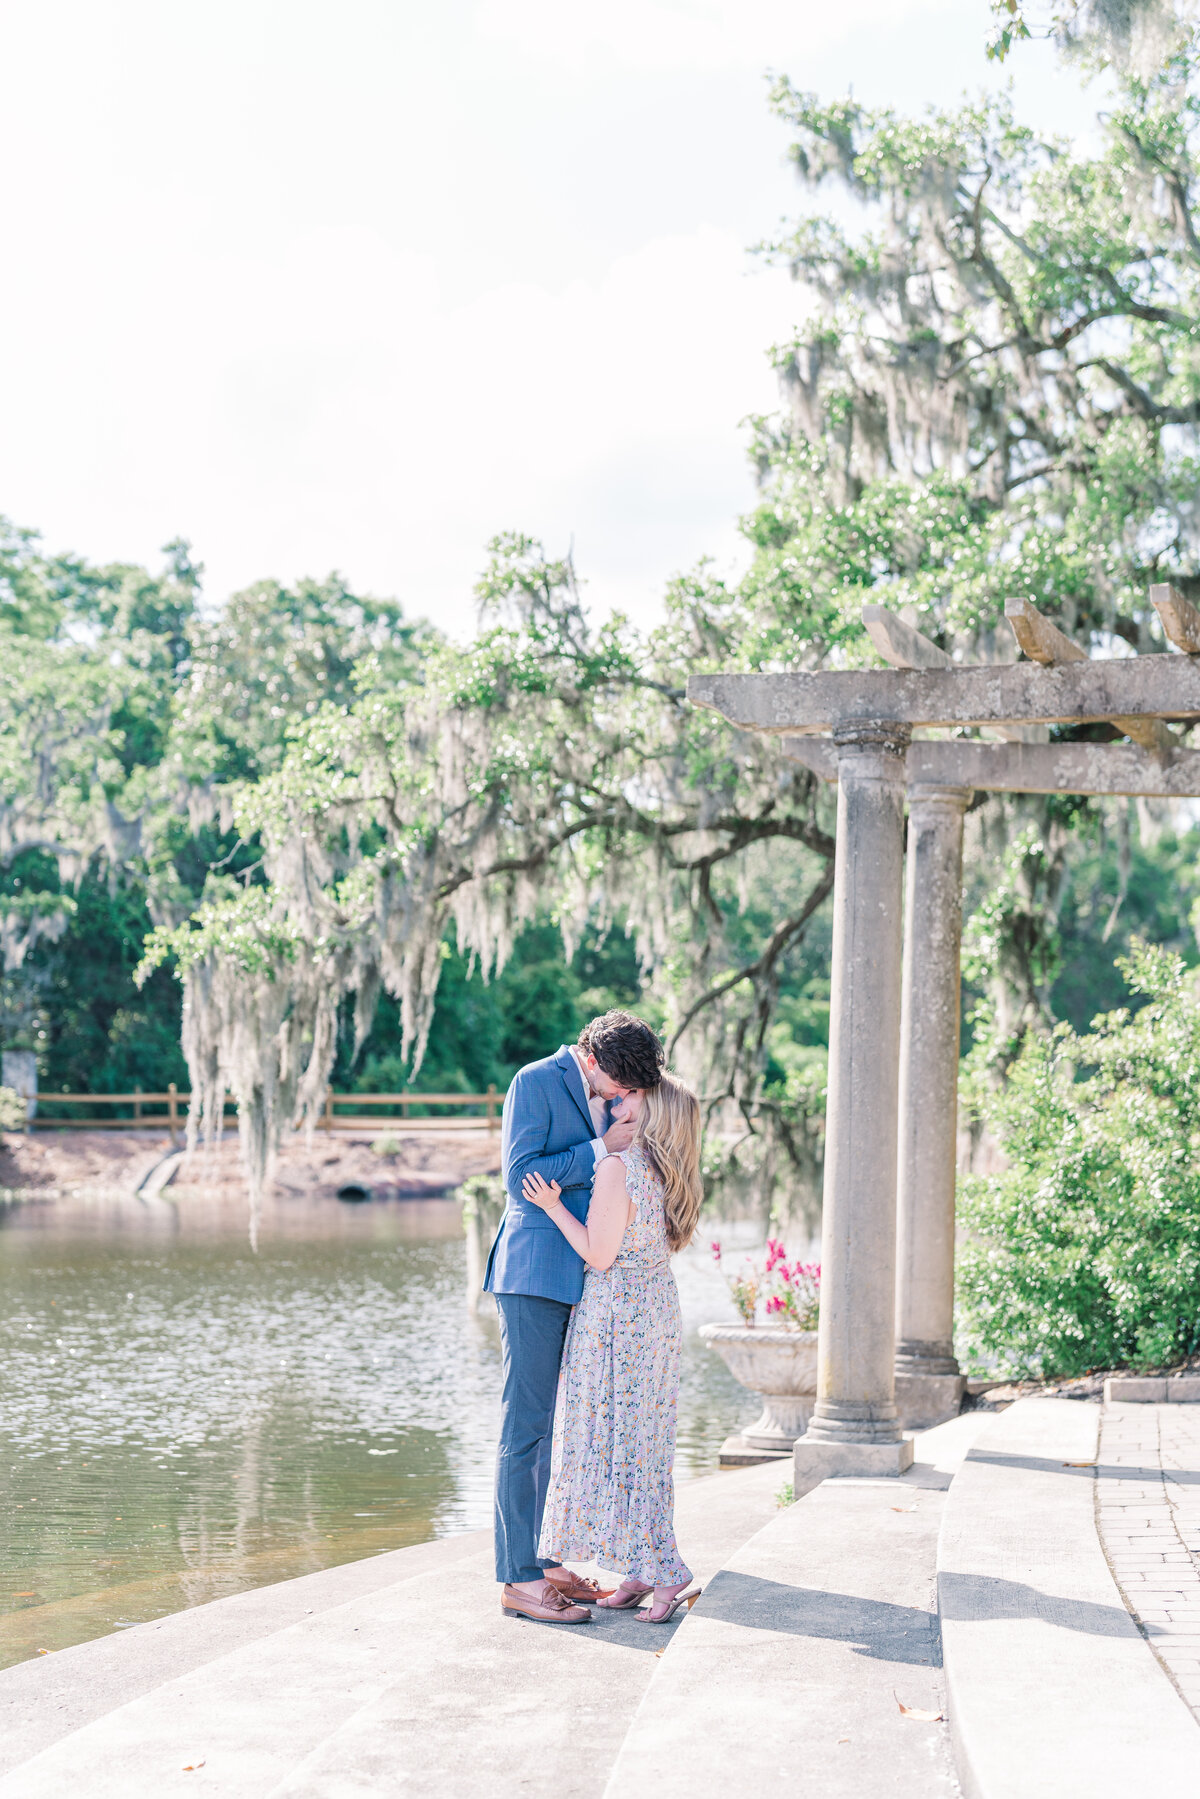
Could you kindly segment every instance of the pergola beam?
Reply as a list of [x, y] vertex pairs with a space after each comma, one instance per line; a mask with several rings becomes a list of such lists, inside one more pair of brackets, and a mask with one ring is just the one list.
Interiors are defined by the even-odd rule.
[[930, 639], [888, 608], [874, 603], [864, 603], [861, 608], [863, 624], [876, 651], [893, 667], [913, 669], [944, 669], [954, 667], [953, 659]]
[[1074, 723], [1200, 715], [1200, 665], [1187, 658], [1166, 654], [1045, 666], [1034, 663], [959, 667], [931, 671], [859, 670], [691, 676], [687, 685], [688, 700], [716, 711], [740, 728], [769, 733], [828, 733], [835, 725], [876, 721], [940, 728], [987, 726], [1013, 722]]
[[1149, 591], [1151, 601], [1157, 611], [1167, 637], [1180, 650], [1189, 655], [1200, 655], [1200, 611], [1170, 583], [1152, 584]]
[[807, 768], [822, 781], [833, 784], [838, 781], [838, 749], [831, 738], [808, 736], [789, 736], [780, 739], [780, 749], [786, 758]]
[[[1144, 797], [1185, 798], [1200, 796], [1200, 750], [1176, 749], [1170, 757], [1161, 757], [1132, 745], [1079, 743], [1045, 744], [994, 744], [955, 740], [923, 740], [911, 742], [906, 757], [906, 783], [950, 785], [981, 790], [1033, 793], [1072, 793]], [[786, 735], [780, 744], [784, 754], [828, 782], [837, 781], [837, 751], [831, 739]]]
[[1014, 632], [1019, 648], [1031, 660], [1045, 666], [1088, 660], [1088, 652], [1069, 638], [1026, 599], [1011, 599], [1005, 602], [1005, 615]]
[[[1087, 652], [1067, 636], [1026, 599], [1014, 599], [1006, 602], [1005, 613], [1022, 651], [1032, 660], [1046, 667], [1088, 660]], [[1115, 727], [1145, 749], [1162, 753], [1172, 750], [1177, 740], [1161, 720], [1123, 716], [1111, 720]]]
[[[904, 669], [947, 669], [955, 667], [953, 659], [930, 639], [888, 608], [875, 603], [864, 603], [861, 608], [863, 624], [875, 649], [892, 667]], [[995, 734], [1007, 741], [1044, 741], [1047, 735], [1044, 725], [1003, 725], [995, 727]]]

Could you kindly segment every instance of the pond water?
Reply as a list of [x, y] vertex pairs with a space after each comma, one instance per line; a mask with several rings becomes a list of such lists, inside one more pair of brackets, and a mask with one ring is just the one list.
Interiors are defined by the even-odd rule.
[[[63, 1202], [0, 1206], [0, 1666], [240, 1590], [419, 1541], [490, 1524], [492, 1467], [498, 1416], [499, 1344], [494, 1311], [469, 1314], [460, 1208], [453, 1200], [347, 1206], [326, 1199], [284, 1202], [267, 1212], [258, 1254], [250, 1252], [241, 1213], [204, 1205]], [[700, 1322], [733, 1317], [728, 1294], [703, 1245], [675, 1259], [686, 1323], [677, 1474], [682, 1480], [714, 1469], [719, 1443], [757, 1408], [695, 1334]], [[756, 1241], [753, 1226], [724, 1227], [726, 1244]]]

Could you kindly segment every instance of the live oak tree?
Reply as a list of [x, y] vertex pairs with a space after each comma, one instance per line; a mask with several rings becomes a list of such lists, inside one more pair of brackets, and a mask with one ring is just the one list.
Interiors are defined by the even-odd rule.
[[[739, 735], [683, 702], [684, 674], [695, 666], [761, 665], [765, 614], [709, 579], [678, 583], [660, 629], [644, 635], [623, 619], [589, 625], [569, 562], [550, 560], [526, 537], [499, 538], [479, 590], [481, 631], [468, 648], [434, 647], [411, 682], [397, 682], [370, 656], [357, 669], [358, 697], [347, 707], [327, 704], [296, 731], [278, 770], [238, 789], [232, 801], [236, 828], [261, 843], [266, 884], [214, 884], [206, 900], [183, 926], [156, 934], [147, 963], [173, 953], [185, 980], [185, 1044], [198, 1094], [194, 1130], [215, 1117], [227, 1082], [239, 1101], [253, 1192], [259, 1189], [279, 1123], [316, 1115], [335, 1053], [339, 1008], [353, 994], [363, 1034], [383, 984], [399, 997], [404, 1041], [418, 1061], [431, 1021], [447, 932], [488, 971], [504, 961], [521, 926], [551, 907], [569, 946], [591, 919], [631, 931], [654, 978], [673, 1047], [700, 1076], [710, 1108], [728, 1102], [751, 1124], [765, 1115], [760, 1072], [781, 960], [800, 940], [832, 884], [828, 806], [809, 775], [766, 743]], [[776, 900], [768, 926], [749, 947], [738, 943], [736, 889], [756, 883]], [[781, 1141], [798, 1146], [786, 1120]]]
[[[1107, 654], [1164, 648], [1147, 587], [1167, 578], [1193, 596], [1200, 590], [1197, 435], [1200, 418], [1200, 244], [1196, 230], [1197, 47], [1193, 27], [1179, 9], [1123, 2], [1043, 9], [1042, 24], [1089, 70], [1104, 66], [1111, 104], [1097, 119], [1096, 142], [1082, 148], [1041, 136], [1020, 122], [1007, 95], [913, 118], [847, 101], [829, 104], [778, 81], [772, 102], [793, 133], [792, 162], [808, 191], [839, 190], [854, 203], [849, 224], [811, 213], [766, 250], [789, 263], [810, 300], [802, 329], [775, 353], [790, 404], [781, 419], [759, 421], [756, 444], [764, 495], [748, 526], [757, 551], [745, 592], [790, 601], [796, 659], [870, 657], [858, 618], [864, 598], [896, 607], [952, 654], [972, 660], [1013, 657], [1016, 648], [1002, 617], [1006, 598], [1028, 597], [1081, 643]], [[991, 1012], [1002, 1057], [1047, 1013], [1057, 911], [1082, 817], [1077, 804], [990, 802], [972, 821], [969, 877], [990, 888], [997, 859], [1009, 858], [1007, 930], [995, 933]], [[1033, 9], [999, 8], [1007, 50]]]
[[[779, 81], [772, 102], [793, 136], [793, 165], [809, 193], [837, 187], [859, 204], [853, 226], [810, 211], [768, 252], [787, 259], [807, 299], [803, 328], [775, 353], [789, 404], [754, 430], [762, 498], [745, 524], [754, 559], [745, 580], [728, 587], [704, 569], [675, 585], [662, 631], [589, 627], [570, 570], [519, 537], [500, 541], [480, 591], [484, 629], [470, 650], [440, 649], [408, 690], [381, 682], [364, 665], [359, 697], [345, 712], [327, 709], [299, 734], [280, 770], [240, 793], [240, 828], [262, 840], [267, 885], [213, 898], [154, 954], [174, 950], [186, 975], [192, 1067], [211, 1098], [229, 1077], [249, 1119], [256, 1181], [278, 1119], [312, 1112], [325, 1083], [341, 998], [356, 993], [363, 1027], [381, 982], [400, 995], [405, 1038], [420, 1056], [448, 925], [486, 969], [504, 957], [520, 924], [548, 904], [570, 938], [586, 916], [620, 917], [636, 934], [671, 1032], [711, 1098], [736, 1101], [751, 1129], [771, 1121], [761, 1080], [779, 965], [830, 887], [830, 842], [812, 786], [766, 743], [741, 741], [680, 701], [684, 673], [706, 667], [811, 667], [869, 656], [858, 611], [864, 599], [884, 600], [960, 656], [1014, 654], [1002, 616], [1005, 598], [1027, 594], [1085, 643], [1159, 648], [1146, 588], [1156, 578], [1197, 590], [1197, 243], [1192, 215], [1193, 58], [1177, 45], [1151, 75], [1114, 67], [1116, 102], [1086, 151], [1037, 136], [1001, 97], [912, 119], [849, 101], [826, 104]], [[1000, 938], [1009, 1036], [1045, 1010], [1054, 904], [1073, 818], [1040, 808]], [[748, 881], [775, 887], [771, 924], [735, 958], [736, 892]], [[996, 856], [1019, 829], [994, 807], [977, 853]]]
[[172, 696], [194, 597], [195, 576], [182, 545], [169, 546], [170, 563], [159, 580], [134, 567], [94, 568], [74, 557], [44, 555], [34, 534], [0, 523], [0, 1013], [5, 1041], [45, 1050], [48, 1033], [43, 949], [69, 929], [82, 885], [100, 863], [111, 877], [143, 855], [143, 823], [162, 791], [156, 772], [170, 726]]
[[424, 632], [401, 621], [398, 605], [357, 598], [336, 577], [287, 589], [269, 582], [234, 596], [218, 614], [201, 606], [200, 571], [181, 542], [168, 545], [162, 572], [46, 554], [35, 534], [2, 524], [0, 545], [0, 1032], [6, 1045], [34, 1048], [51, 1083], [98, 1092], [188, 1078], [179, 1049], [180, 989], [167, 970], [153, 976], [140, 995], [131, 980], [152, 923], [177, 923], [194, 909], [213, 868], [227, 875], [254, 870], [259, 849], [233, 832], [227, 799], [232, 785], [278, 765], [292, 724], [328, 701], [351, 697], [353, 667], [369, 652], [392, 672], [411, 665]]

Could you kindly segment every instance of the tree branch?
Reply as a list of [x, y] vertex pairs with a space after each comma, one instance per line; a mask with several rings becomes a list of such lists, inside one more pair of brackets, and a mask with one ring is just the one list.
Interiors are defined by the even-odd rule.
[[834, 867], [831, 861], [814, 887], [800, 912], [777, 926], [761, 955], [750, 963], [724, 977], [702, 995], [689, 1009], [672, 1035], [668, 1047], [668, 1057], [672, 1055], [682, 1035], [700, 1012], [745, 980], [757, 980], [771, 973], [780, 956], [797, 941], [816, 911], [832, 890], [834, 879]]
[[1195, 261], [1200, 262], [1200, 241], [1195, 230], [1185, 182], [1179, 171], [1151, 149], [1125, 121], [1120, 126], [1121, 132], [1146, 163], [1161, 174], [1173, 200], [1177, 224], [1185, 239]]
[[1200, 400], [1184, 406], [1166, 406], [1156, 401], [1121, 368], [1106, 358], [1098, 358], [1080, 364], [1078, 368], [1095, 367], [1102, 369], [1129, 400], [1131, 410], [1148, 421], [1160, 424], [1194, 424], [1200, 421]]

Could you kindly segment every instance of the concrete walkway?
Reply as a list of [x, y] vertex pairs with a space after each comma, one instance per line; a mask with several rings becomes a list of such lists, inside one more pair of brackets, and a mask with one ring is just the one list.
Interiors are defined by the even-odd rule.
[[939, 1599], [947, 1689], [959, 1777], [972, 1799], [1126, 1799], [1135, 1793], [1195, 1791], [1200, 1784], [1200, 1727], [1163, 1671], [1137, 1621], [1123, 1602], [1100, 1543], [1096, 1522], [1097, 1466], [1100, 1409], [1092, 1403], [1031, 1397], [999, 1416], [972, 1449], [949, 1491], [939, 1550]]
[[[1200, 1582], [1191, 1547], [1200, 1523], [1200, 1416], [1183, 1407], [1109, 1407], [1097, 1468], [1098, 1406], [1037, 1398], [1001, 1414], [969, 1413], [916, 1438], [916, 1465], [899, 1480], [832, 1480], [780, 1511], [778, 1465], [727, 1472], [679, 1490], [679, 1540], [706, 1587], [695, 1609], [667, 1630], [599, 1611], [590, 1626], [556, 1630], [501, 1616], [483, 1533], [403, 1550], [199, 1608], [0, 1673], [0, 1799], [138, 1799], [206, 1791], [230, 1799], [362, 1799], [370, 1795], [571, 1799], [696, 1798], [778, 1787], [807, 1799], [1102, 1799], [1200, 1784], [1200, 1726], [1183, 1697], [1187, 1613]], [[1110, 1571], [1095, 1524], [1100, 1518], [1132, 1613]]]
[[1115, 1403], [1106, 1406], [1102, 1419], [1097, 1487], [1097, 1515], [1103, 1547], [1125, 1602], [1153, 1650], [1194, 1715], [1200, 1718], [1200, 1405]]

